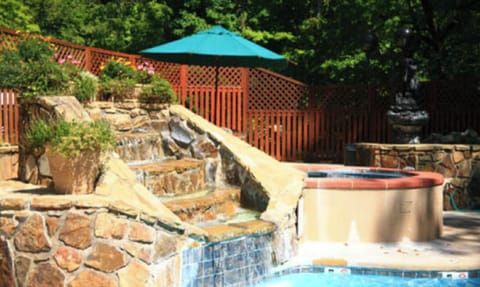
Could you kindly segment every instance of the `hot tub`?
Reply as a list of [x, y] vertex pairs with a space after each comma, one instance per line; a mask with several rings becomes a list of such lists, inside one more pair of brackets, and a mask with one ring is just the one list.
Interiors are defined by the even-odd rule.
[[301, 233], [301, 240], [306, 241], [339, 242], [396, 242], [405, 240], [418, 241], [429, 241], [440, 237], [443, 224], [442, 218], [443, 202], [443, 176], [437, 173], [399, 170], [395, 169], [334, 166], [324, 165], [302, 165], [295, 166], [308, 174], [301, 202], [299, 204], [299, 229]]

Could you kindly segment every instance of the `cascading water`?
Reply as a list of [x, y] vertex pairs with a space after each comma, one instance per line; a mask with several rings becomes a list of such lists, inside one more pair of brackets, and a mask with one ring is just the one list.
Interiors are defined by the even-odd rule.
[[116, 151], [122, 159], [130, 165], [162, 161], [166, 158], [162, 148], [162, 140], [159, 134], [155, 132], [138, 132], [134, 133], [129, 133], [118, 136]]
[[232, 240], [212, 243], [202, 247], [185, 250], [182, 254], [182, 286], [250, 286], [263, 278], [270, 273], [272, 266], [272, 241], [271, 234], [263, 234], [237, 238]]

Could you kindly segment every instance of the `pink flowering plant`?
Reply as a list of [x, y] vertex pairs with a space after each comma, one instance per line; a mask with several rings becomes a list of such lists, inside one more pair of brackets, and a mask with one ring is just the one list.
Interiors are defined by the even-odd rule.
[[57, 60], [58, 64], [62, 66], [66, 70], [68, 74], [70, 79], [71, 85], [70, 93], [76, 97], [82, 103], [93, 100], [96, 96], [98, 92], [98, 80], [96, 76], [87, 71], [84, 71], [81, 67], [81, 61], [74, 58], [73, 54], [69, 54], [65, 57], [59, 57]]
[[142, 84], [148, 84], [152, 82], [152, 78], [155, 74], [155, 69], [153, 66], [153, 64], [147, 61], [143, 61], [143, 62], [137, 65], [137, 72], [138, 70], [137, 78], [138, 82]]

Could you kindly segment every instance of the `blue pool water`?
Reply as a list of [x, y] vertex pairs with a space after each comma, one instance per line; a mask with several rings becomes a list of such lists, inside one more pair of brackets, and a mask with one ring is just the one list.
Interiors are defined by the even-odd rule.
[[255, 287], [291, 287], [295, 286], [308, 287], [319, 287], [323, 286], [334, 287], [388, 287], [412, 286], [419, 287], [467, 287], [480, 286], [480, 278], [461, 279], [439, 278], [414, 278], [390, 276], [372, 275], [343, 274], [321, 273], [294, 273], [272, 278], [255, 285]]
[[410, 174], [403, 173], [399, 172], [389, 171], [380, 171], [364, 170], [358, 169], [360, 170], [340, 170], [318, 171], [313, 171], [307, 172], [308, 177], [311, 178], [354, 178], [375, 179], [401, 178], [411, 176]]

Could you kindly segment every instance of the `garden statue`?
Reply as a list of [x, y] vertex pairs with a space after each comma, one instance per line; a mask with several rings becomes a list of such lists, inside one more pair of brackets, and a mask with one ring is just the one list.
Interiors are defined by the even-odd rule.
[[401, 90], [395, 94], [394, 102], [387, 112], [387, 117], [389, 122], [392, 126], [392, 139], [393, 143], [420, 143], [419, 138], [422, 127], [428, 122], [428, 113], [420, 108], [419, 104], [420, 96], [418, 92], [419, 88], [419, 83], [417, 75], [417, 66], [413, 58], [413, 54], [411, 42], [412, 36], [411, 30], [407, 28], [401, 28], [397, 34], [400, 46], [403, 52], [403, 63], [404, 73]]

